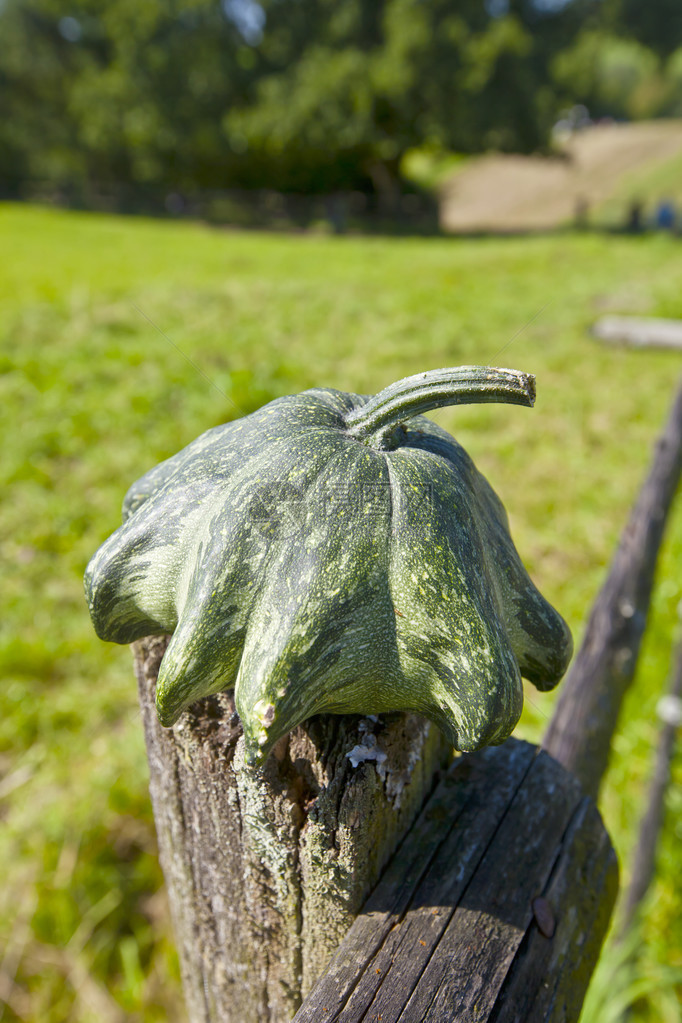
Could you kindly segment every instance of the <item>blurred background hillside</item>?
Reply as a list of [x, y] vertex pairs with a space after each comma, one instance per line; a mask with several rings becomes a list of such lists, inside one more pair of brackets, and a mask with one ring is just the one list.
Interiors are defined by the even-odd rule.
[[[0, 1021], [39, 1023], [183, 1023], [184, 1013], [149, 800], [145, 751], [129, 651], [96, 640], [83, 599], [82, 575], [90, 555], [120, 523], [120, 503], [130, 483], [210, 427], [286, 393], [320, 385], [367, 394], [425, 368], [470, 363], [506, 364], [538, 375], [538, 402], [534, 411], [484, 406], [439, 411], [434, 417], [466, 447], [507, 505], [518, 549], [543, 594], [566, 616], [577, 642], [642, 478], [680, 371], [680, 353], [599, 347], [588, 330], [602, 312], [682, 318], [682, 18], [680, 0], [187, 0], [162, 4], [156, 0], [0, 0], [0, 428], [2, 432], [0, 696]], [[582, 1023], [682, 1023], [682, 758], [677, 752], [654, 883], [628, 943], [606, 945]], [[682, 508], [675, 509], [665, 541], [641, 663], [622, 716], [600, 805], [628, 880], [657, 737], [657, 704], [665, 685], [682, 602]], [[529, 689], [519, 734], [538, 742], [551, 714], [554, 696]]]
[[[594, 122], [682, 117], [682, 8], [676, 0], [434, 0], [199, 0], [166, 4], [155, 0], [76, 0], [66, 6], [53, 0], [4, 0], [0, 6], [0, 193], [6, 198], [39, 198], [78, 207], [197, 214], [224, 222], [308, 225], [321, 215], [340, 228], [355, 215], [428, 226], [433, 189], [470, 155], [485, 152], [556, 154], [548, 173], [561, 177], [561, 163], [581, 162], [581, 150], [565, 145], [567, 135]], [[602, 174], [634, 169], [658, 155], [641, 144], [638, 159], [613, 131], [613, 146], [600, 145]], [[545, 226], [568, 217], [565, 208], [543, 218], [508, 219], [508, 226]], [[609, 197], [583, 180], [573, 187], [574, 198], [602, 202]], [[478, 227], [477, 220], [451, 214], [444, 217], [445, 227]], [[479, 217], [482, 227], [495, 229], [495, 216]], [[311, 196], [327, 197], [327, 204], [313, 203]], [[680, 157], [679, 143], [665, 154]]]

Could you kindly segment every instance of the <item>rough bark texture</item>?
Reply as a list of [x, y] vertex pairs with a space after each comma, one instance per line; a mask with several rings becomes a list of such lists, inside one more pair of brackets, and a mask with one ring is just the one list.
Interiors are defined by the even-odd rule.
[[[163, 870], [167, 882], [190, 1023], [283, 1023], [291, 1017], [347, 931], [386, 862], [407, 830], [451, 755], [437, 727], [415, 715], [395, 715], [382, 721], [328, 716], [311, 720], [280, 741], [260, 774], [244, 767], [241, 728], [230, 694], [222, 694], [197, 702], [171, 730], [160, 727], [154, 708], [155, 681], [168, 639], [156, 636], [133, 645], [150, 767], [150, 784]], [[354, 769], [347, 754], [357, 746], [368, 759]]]
[[607, 765], [612, 738], [625, 692], [633, 678], [649, 607], [657, 557], [670, 507], [678, 486], [682, 464], [682, 391], [680, 387], [664, 430], [658, 440], [652, 465], [623, 533], [606, 581], [592, 609], [583, 643], [563, 684], [557, 705], [543, 742], [544, 748], [579, 779], [587, 792], [595, 797]]
[[568, 1023], [576, 1020], [607, 928], [617, 889], [616, 857], [593, 801], [583, 795], [578, 782], [542, 751], [512, 739], [503, 746], [459, 759], [440, 783], [324, 973], [295, 1017], [295, 1023], [382, 1021], [386, 1023], [485, 1023]]

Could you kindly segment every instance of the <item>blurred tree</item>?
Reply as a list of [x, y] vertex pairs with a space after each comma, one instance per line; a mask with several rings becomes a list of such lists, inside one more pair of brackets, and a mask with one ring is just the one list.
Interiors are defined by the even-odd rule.
[[553, 66], [554, 78], [564, 93], [567, 102], [579, 101], [585, 104], [594, 118], [606, 116], [629, 119], [656, 116], [667, 101], [668, 87], [661, 70], [660, 60], [654, 52], [633, 39], [624, 38], [604, 31], [587, 29], [578, 36], [574, 44], [558, 55]]
[[682, 5], [679, 0], [607, 0], [613, 7], [612, 11], [607, 13], [621, 29], [626, 34], [663, 57], [669, 56], [682, 42]]
[[[229, 110], [224, 122], [229, 138], [241, 140], [258, 159], [259, 172], [267, 178], [276, 173], [286, 187], [325, 191], [369, 185], [388, 198], [396, 189], [402, 155], [416, 144], [469, 152], [490, 148], [529, 151], [543, 144], [555, 114], [547, 66], [570, 27], [577, 28], [572, 4], [557, 11], [543, 11], [527, 0], [456, 0], [288, 0], [263, 0], [267, 24], [260, 51], [269, 67], [258, 81], [253, 102]], [[296, 28], [292, 28], [292, 11], [296, 12]]]
[[666, 80], [669, 85], [669, 94], [667, 107], [665, 112], [671, 116], [682, 117], [682, 46], [673, 52], [666, 63], [665, 71], [666, 75]]
[[242, 158], [232, 150], [219, 125], [226, 109], [232, 102], [244, 102], [258, 73], [259, 58], [225, 8], [211, 0], [164, 4], [158, 0], [111, 0], [105, 6], [95, 0], [74, 0], [67, 10], [56, 0], [8, 0], [0, 9], [0, 146], [4, 157], [0, 172], [6, 186], [26, 178], [87, 188], [126, 184], [157, 190], [224, 186], [230, 182], [231, 165]]
[[552, 76], [565, 105], [580, 102], [587, 106], [594, 117], [611, 116], [622, 119], [680, 116], [682, 108], [682, 5], [678, 0], [602, 0], [585, 6], [581, 29], [552, 62]]
[[669, 82], [679, 82], [677, 57], [672, 58], [668, 77], [659, 69], [680, 38], [665, 27], [680, 21], [677, 0], [522, 0], [249, 0], [72, 0], [68, 6], [56, 0], [0, 0], [0, 188], [19, 191], [27, 180], [92, 195], [93, 191], [127, 187], [142, 195], [236, 186], [314, 192], [356, 189], [377, 191], [389, 203], [398, 189], [402, 156], [415, 145], [466, 153], [490, 149], [529, 151], [545, 145], [560, 102], [584, 101], [599, 112], [630, 116], [677, 108]]

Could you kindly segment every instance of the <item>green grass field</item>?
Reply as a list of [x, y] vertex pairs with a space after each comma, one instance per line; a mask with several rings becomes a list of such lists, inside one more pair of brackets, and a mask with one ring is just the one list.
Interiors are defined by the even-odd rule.
[[[82, 572], [91, 553], [119, 523], [121, 499], [131, 481], [206, 429], [283, 394], [317, 384], [367, 393], [420, 369], [463, 363], [507, 365], [537, 374], [536, 409], [485, 406], [441, 411], [436, 418], [463, 442], [508, 507], [517, 547], [544, 594], [563, 612], [578, 640], [673, 395], [682, 361], [673, 353], [608, 350], [591, 341], [586, 328], [604, 310], [682, 317], [682, 243], [666, 237], [547, 236], [523, 239], [424, 240], [254, 234], [213, 230], [199, 226], [0, 205], [0, 414], [3, 426], [3, 498], [0, 515], [3, 574], [0, 661], [3, 697], [0, 724], [0, 861], [5, 867], [0, 902], [0, 1018], [40, 1023], [181, 1020], [178, 974], [156, 854], [141, 727], [129, 650], [101, 644], [93, 634], [82, 594]], [[669, 1023], [682, 1019], [682, 892], [679, 881], [682, 828], [682, 756], [677, 757], [660, 851], [658, 877], [627, 955], [607, 949], [591, 997], [589, 1020], [616, 1020], [635, 998], [633, 1020]], [[625, 707], [601, 804], [626, 878], [649, 775], [657, 729], [655, 706], [666, 681], [682, 591], [682, 511], [679, 506], [670, 522], [638, 677]], [[530, 692], [519, 733], [537, 741], [550, 714], [554, 697]]]

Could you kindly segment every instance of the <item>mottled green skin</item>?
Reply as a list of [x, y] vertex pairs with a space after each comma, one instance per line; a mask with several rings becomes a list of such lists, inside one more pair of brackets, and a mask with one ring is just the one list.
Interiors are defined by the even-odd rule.
[[554, 686], [565, 670], [573, 647], [567, 625], [532, 585], [513, 545], [502, 505], [463, 449], [449, 435], [423, 416], [412, 418], [392, 450], [380, 450], [348, 433], [343, 415], [368, 399], [330, 390], [313, 390], [275, 401], [250, 416], [209, 431], [133, 485], [124, 502], [124, 524], [95, 554], [86, 571], [86, 592], [98, 636], [122, 644], [152, 633], [173, 633], [158, 676], [157, 707], [161, 723], [170, 726], [190, 703], [205, 695], [233, 687], [251, 763], [262, 761], [276, 740], [312, 714], [418, 711], [437, 723], [458, 750], [468, 751], [506, 740], [522, 709], [521, 673], [542, 690]]

